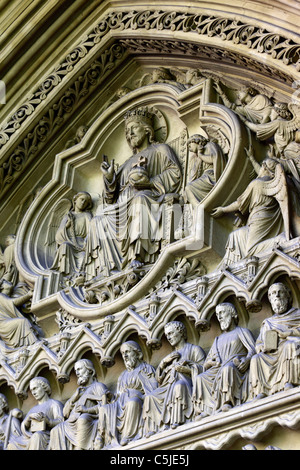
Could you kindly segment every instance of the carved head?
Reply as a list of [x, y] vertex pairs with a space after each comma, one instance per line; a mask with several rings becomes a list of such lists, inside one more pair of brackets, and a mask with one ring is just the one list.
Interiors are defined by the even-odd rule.
[[16, 237], [15, 235], [11, 234], [9, 236], [8, 234], [5, 240], [5, 246], [9, 246], [15, 243]]
[[271, 304], [272, 309], [275, 314], [279, 314], [284, 313], [292, 306], [292, 300], [293, 302], [292, 294], [291, 290], [283, 283], [279, 282], [280, 283], [275, 283], [270, 286], [268, 290], [268, 298]]
[[[283, 119], [289, 120], [292, 119], [293, 116], [288, 107], [288, 104], [286, 103], [275, 103], [273, 109], [275, 113]], [[271, 114], [271, 118], [272, 120], [272, 116]]]
[[126, 138], [129, 145], [134, 152], [138, 152], [144, 143], [150, 144], [154, 142], [154, 117], [153, 113], [149, 112], [148, 107], [142, 107], [130, 111], [126, 113], [125, 118], [125, 122]]
[[189, 150], [193, 152], [197, 153], [198, 149], [203, 149], [208, 142], [208, 139], [202, 135], [200, 134], [194, 134], [189, 138], [187, 142]]
[[93, 364], [90, 360], [86, 359], [81, 359], [76, 362], [74, 367], [77, 378], [78, 384], [81, 385], [87, 384], [88, 382], [96, 376], [96, 372]]
[[127, 370], [133, 370], [143, 359], [143, 355], [142, 350], [138, 343], [134, 341], [127, 341], [121, 345], [120, 350], [121, 353]]
[[217, 304], [216, 311], [216, 315], [220, 324], [221, 329], [222, 331], [226, 331], [230, 329], [233, 325], [237, 325], [239, 320], [238, 315], [236, 309], [233, 304], [232, 304], [228, 302], [225, 302], [218, 305]]
[[42, 377], [34, 377], [30, 382], [30, 390], [32, 394], [37, 401], [41, 400], [45, 395], [50, 396], [51, 394], [51, 389], [49, 381], [46, 378]]
[[178, 321], [174, 321], [167, 323], [164, 328], [165, 334], [171, 346], [175, 346], [180, 342], [183, 340], [186, 341], [187, 337], [187, 333], [185, 325], [182, 322]]
[[93, 204], [91, 196], [88, 192], [82, 191], [74, 195], [72, 209], [74, 209], [77, 207], [80, 211], [84, 211], [92, 209]]

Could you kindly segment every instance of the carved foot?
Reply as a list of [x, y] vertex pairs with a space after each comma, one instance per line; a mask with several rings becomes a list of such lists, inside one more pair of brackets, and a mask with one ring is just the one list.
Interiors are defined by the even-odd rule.
[[126, 438], [122, 438], [120, 442], [121, 447], [122, 446], [126, 446], [130, 441], [130, 439]]
[[291, 383], [286, 383], [284, 387], [284, 391], [286, 391], [294, 388], [294, 385]]
[[135, 269], [139, 269], [143, 267], [144, 263], [140, 261], [135, 259], [136, 260], [133, 260], [130, 264], [130, 268]]
[[209, 414], [205, 412], [200, 413], [199, 415], [195, 416], [195, 421], [199, 421], [208, 416], [209, 416]]
[[103, 448], [104, 444], [104, 443], [103, 439], [99, 436], [95, 439], [94, 446], [94, 450], [101, 450]]
[[255, 398], [255, 400], [259, 400], [265, 398], [267, 395], [264, 393], [259, 393]]
[[228, 403], [226, 403], [222, 406], [221, 410], [222, 412], [226, 412], [232, 409], [232, 405]]

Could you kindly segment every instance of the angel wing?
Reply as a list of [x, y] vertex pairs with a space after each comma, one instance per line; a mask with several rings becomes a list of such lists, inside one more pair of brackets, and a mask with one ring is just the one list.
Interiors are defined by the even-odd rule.
[[295, 131], [298, 129], [300, 129], [300, 106], [297, 104], [292, 102], [288, 104], [288, 107], [293, 116], [294, 117], [290, 120], [286, 122], [286, 126], [287, 130], [291, 131]]
[[58, 229], [63, 218], [70, 210], [72, 206], [72, 202], [67, 198], [63, 198], [56, 204], [49, 219], [45, 240], [46, 252], [46, 261], [52, 256], [55, 248], [55, 236]]
[[284, 227], [287, 241], [290, 239], [290, 228], [289, 205], [288, 189], [286, 177], [282, 164], [278, 163], [275, 169], [275, 175], [273, 179], [265, 182], [263, 193], [267, 196], [271, 196], [276, 199], [280, 207], [284, 223]]
[[206, 131], [208, 136], [211, 141], [215, 141], [220, 147], [222, 150], [224, 154], [228, 154], [230, 149], [230, 144], [228, 139], [225, 135], [221, 130], [222, 129], [212, 126], [206, 126]]

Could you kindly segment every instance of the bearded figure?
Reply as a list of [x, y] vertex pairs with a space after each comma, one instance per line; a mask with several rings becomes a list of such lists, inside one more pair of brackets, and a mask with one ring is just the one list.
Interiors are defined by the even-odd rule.
[[196, 377], [193, 398], [194, 403], [196, 420], [201, 419], [218, 411], [228, 411], [233, 407], [241, 404], [247, 401], [248, 395], [248, 374], [251, 357], [255, 354], [255, 342], [250, 330], [238, 326], [238, 316], [235, 307], [230, 303], [221, 303], [216, 308], [216, 315], [218, 319], [222, 333], [216, 337], [206, 358], [204, 365], [204, 371]]
[[130, 441], [138, 439], [142, 437], [143, 428], [142, 413], [144, 398], [157, 387], [157, 382], [155, 378], [155, 369], [144, 361], [142, 351], [139, 345], [133, 341], [128, 341], [123, 343], [120, 349], [126, 369], [118, 378], [116, 395], [114, 400], [99, 409], [98, 433], [95, 443], [95, 449], [101, 449], [104, 447], [111, 447], [119, 444], [123, 446], [127, 445]]
[[170, 193], [174, 194], [179, 190], [182, 178], [180, 165], [174, 152], [168, 145], [154, 142], [154, 114], [146, 108], [139, 108], [127, 113], [125, 120], [126, 139], [134, 154], [116, 170], [113, 159], [110, 164], [105, 158], [100, 168], [104, 178], [104, 209], [94, 217], [91, 223], [87, 241], [85, 268], [88, 279], [110, 275], [111, 271], [119, 271], [127, 267], [134, 268], [139, 268], [145, 264], [154, 262], [158, 256], [164, 236], [163, 229], [163, 204], [166, 196]]
[[250, 394], [252, 398], [259, 399], [279, 391], [287, 390], [300, 384], [300, 359], [299, 355], [300, 345], [300, 310], [292, 307], [292, 295], [290, 289], [282, 283], [276, 283], [271, 285], [268, 291], [268, 297], [273, 311], [273, 315], [263, 321], [256, 343], [256, 354], [252, 358], [250, 366]]
[[100, 406], [105, 403], [109, 397], [109, 393], [107, 387], [102, 383], [96, 381], [95, 370], [92, 362], [86, 359], [81, 359], [75, 363], [75, 372], [77, 376], [78, 388], [72, 396], [66, 403], [63, 409], [64, 421], [53, 428], [50, 433], [50, 439], [49, 450], [92, 450], [97, 428], [97, 418]]

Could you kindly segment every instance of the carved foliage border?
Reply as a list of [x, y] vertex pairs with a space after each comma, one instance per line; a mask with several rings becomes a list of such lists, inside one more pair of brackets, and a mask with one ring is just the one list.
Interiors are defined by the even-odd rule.
[[[243, 45], [262, 54], [267, 54], [298, 71], [300, 70], [300, 45], [282, 35], [270, 32], [263, 28], [232, 19], [199, 13], [191, 13], [176, 11], [169, 12], [145, 10], [144, 11], [118, 12], [111, 13], [101, 20], [91, 33], [70, 53], [65, 58], [34, 92], [28, 101], [21, 106], [8, 120], [0, 131], [0, 149], [6, 145], [12, 136], [35, 111], [38, 107], [75, 67], [110, 31], [123, 31], [150, 30], [192, 33], [213, 37]], [[103, 75], [108, 68], [113, 66], [111, 55], [115, 57], [124, 53], [117, 45], [111, 47], [110, 53], [103, 53], [101, 57], [106, 56], [107, 60], [104, 64], [96, 60], [84, 76], [77, 79], [74, 83], [41, 119], [35, 127], [0, 167], [0, 193], [11, 184], [24, 168], [30, 157], [36, 153], [38, 144], [45, 142], [51, 134], [53, 129], [62, 123], [65, 115], [73, 111], [75, 106], [82, 97], [88, 93], [90, 87], [97, 82], [99, 74], [99, 65]]]

